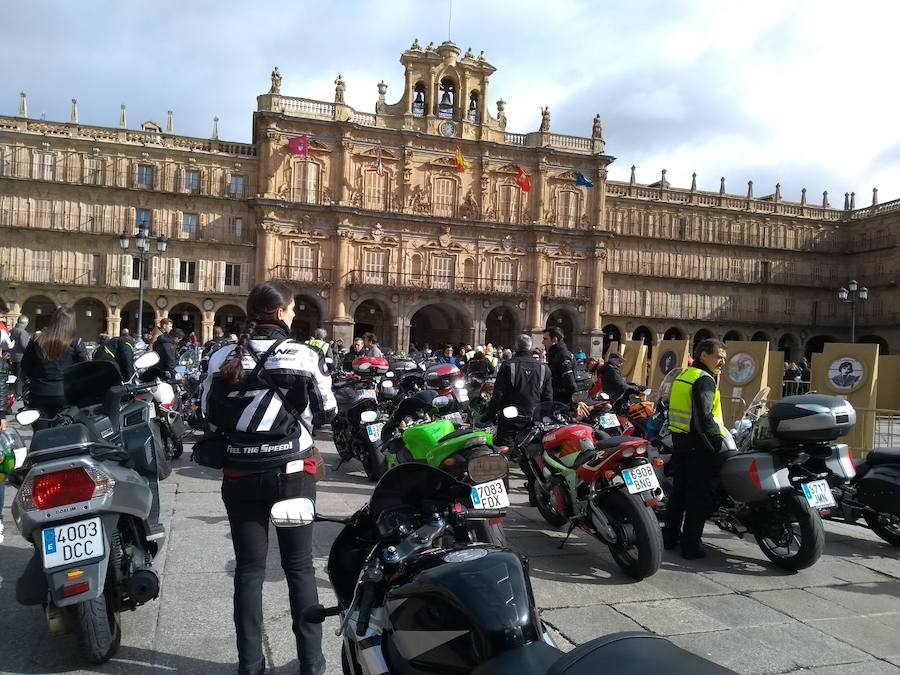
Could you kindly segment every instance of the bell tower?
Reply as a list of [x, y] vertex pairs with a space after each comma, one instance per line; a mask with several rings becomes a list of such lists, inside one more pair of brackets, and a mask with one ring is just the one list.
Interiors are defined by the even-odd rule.
[[385, 103], [386, 84], [379, 85], [379, 99], [376, 105], [377, 125], [389, 128], [403, 128], [450, 138], [496, 140], [502, 140], [503, 131], [500, 123], [487, 111], [489, 77], [496, 69], [486, 61], [483, 51], [476, 57], [470, 48], [461, 56], [461, 49], [448, 40], [435, 48], [433, 42], [423, 48], [417, 39], [401, 56], [400, 61], [405, 70], [404, 91], [399, 102], [389, 105]]

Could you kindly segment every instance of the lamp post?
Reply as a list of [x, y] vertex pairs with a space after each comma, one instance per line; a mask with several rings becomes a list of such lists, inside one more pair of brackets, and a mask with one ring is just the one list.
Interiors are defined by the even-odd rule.
[[843, 287], [838, 290], [838, 298], [845, 303], [850, 304], [851, 308], [851, 343], [855, 343], [855, 321], [856, 305], [867, 301], [868, 297], [868, 291], [866, 287], [860, 287], [856, 280], [851, 280], [848, 284], [846, 288]]
[[[138, 270], [139, 290], [139, 299], [137, 333], [137, 339], [143, 339], [143, 306], [144, 284], [144, 272], [146, 261], [152, 257], [150, 253], [150, 245], [149, 223], [139, 221], [137, 231], [134, 236], [139, 264]], [[124, 230], [119, 237], [120, 248], [127, 252], [130, 247], [132, 235]], [[156, 237], [156, 249], [158, 254], [165, 253], [169, 240], [161, 234]]]

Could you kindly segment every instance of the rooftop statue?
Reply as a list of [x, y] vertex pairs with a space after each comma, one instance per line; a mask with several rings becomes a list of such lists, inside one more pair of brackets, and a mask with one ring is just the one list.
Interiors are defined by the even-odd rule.
[[550, 130], [551, 114], [550, 116], [549, 106], [545, 106], [541, 111], [542, 119], [539, 130], [541, 132], [549, 132]]
[[282, 76], [277, 66], [276, 66], [271, 74], [271, 87], [269, 93], [272, 94], [280, 94], [281, 90]]
[[340, 74], [339, 74], [334, 82], [335, 86], [335, 103], [344, 104], [345, 82]]

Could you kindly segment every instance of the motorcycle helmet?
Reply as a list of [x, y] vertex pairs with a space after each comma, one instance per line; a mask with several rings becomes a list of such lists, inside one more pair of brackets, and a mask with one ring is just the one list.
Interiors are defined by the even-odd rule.
[[458, 367], [452, 364], [437, 364], [428, 368], [425, 374], [425, 381], [427, 386], [438, 389], [453, 387], [453, 383], [461, 378], [461, 372]]
[[382, 357], [375, 357], [364, 356], [353, 359], [352, 363], [352, 368], [354, 372], [360, 375], [383, 375], [387, 373], [389, 369], [389, 363], [387, 359]]

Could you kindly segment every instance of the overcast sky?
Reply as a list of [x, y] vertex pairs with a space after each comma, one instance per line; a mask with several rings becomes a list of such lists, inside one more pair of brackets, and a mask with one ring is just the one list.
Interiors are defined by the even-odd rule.
[[[900, 198], [900, 36], [900, 1], [669, 1], [453, 0], [451, 38], [463, 49], [483, 50], [497, 70], [491, 81], [490, 106], [501, 96], [507, 101], [508, 131], [536, 131], [540, 121], [539, 106], [550, 105], [553, 132], [588, 136], [594, 114], [601, 114], [608, 153], [617, 157], [610, 176], [624, 181], [635, 163], [638, 182], [654, 182], [665, 167], [672, 185], [688, 187], [696, 170], [700, 189], [717, 190], [722, 175], [730, 193], [743, 194], [752, 178], [756, 197], [771, 193], [780, 181], [784, 198], [797, 200], [804, 185], [813, 204], [827, 188], [833, 206], [842, 206], [844, 191], [857, 191], [857, 208], [870, 204], [872, 187], [878, 187], [880, 202]], [[116, 127], [120, 103], [127, 103], [130, 128], [150, 118], [164, 126], [167, 109], [175, 110], [175, 133], [207, 137], [217, 114], [223, 139], [249, 142], [256, 95], [267, 92], [272, 66], [281, 67], [284, 95], [333, 100], [334, 78], [340, 72], [347, 83], [347, 102], [358, 109], [373, 112], [380, 79], [389, 84], [388, 102], [399, 99], [404, 76], [398, 57], [418, 37], [423, 45], [447, 39], [449, 0], [303, 0], [263, 1], [0, 0], [0, 114], [17, 115], [19, 90], [28, 92], [30, 116], [68, 121], [71, 97], [78, 97], [81, 123]]]

